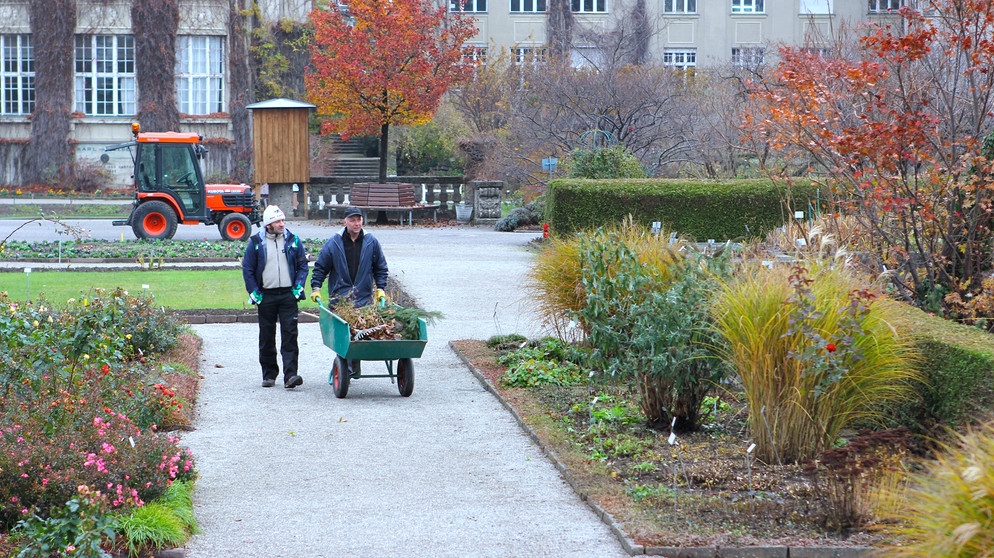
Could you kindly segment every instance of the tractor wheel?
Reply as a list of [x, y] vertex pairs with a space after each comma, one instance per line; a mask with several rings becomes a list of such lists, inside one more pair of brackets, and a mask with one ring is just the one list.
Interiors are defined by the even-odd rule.
[[177, 228], [177, 217], [173, 210], [164, 202], [155, 200], [143, 203], [135, 209], [132, 218], [132, 226], [134, 234], [141, 239], [169, 239], [173, 237]]
[[251, 224], [249, 220], [245, 215], [238, 213], [228, 213], [222, 220], [218, 226], [222, 239], [232, 241], [244, 241], [249, 238], [251, 231]]

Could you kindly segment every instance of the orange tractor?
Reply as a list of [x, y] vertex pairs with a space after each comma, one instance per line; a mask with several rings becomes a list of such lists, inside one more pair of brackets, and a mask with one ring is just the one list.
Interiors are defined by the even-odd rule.
[[130, 226], [137, 238], [144, 239], [168, 239], [173, 237], [179, 224], [189, 225], [196, 224], [217, 225], [222, 238], [226, 240], [247, 240], [251, 234], [251, 226], [260, 224], [262, 216], [251, 187], [246, 184], [205, 184], [199, 161], [208, 151], [202, 144], [202, 137], [195, 133], [165, 132], [153, 133], [141, 132], [138, 123], [132, 123], [133, 141], [105, 148], [106, 151], [128, 148], [131, 153], [134, 166], [135, 201], [128, 219], [115, 221], [113, 225]]

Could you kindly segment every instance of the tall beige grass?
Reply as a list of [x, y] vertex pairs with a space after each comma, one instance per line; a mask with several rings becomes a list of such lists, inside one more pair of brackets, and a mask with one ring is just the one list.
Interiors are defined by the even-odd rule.
[[[842, 429], [858, 420], [872, 420], [879, 417], [889, 402], [910, 396], [916, 375], [912, 366], [913, 353], [909, 342], [891, 326], [893, 302], [881, 297], [874, 298], [861, 322], [861, 331], [845, 332], [846, 312], [852, 291], [864, 287], [840, 267], [813, 261], [807, 264], [813, 282], [810, 286], [816, 310], [822, 314], [811, 318], [811, 327], [825, 340], [843, 347], [851, 334], [853, 350], [828, 354], [823, 347], [812, 347], [812, 339], [791, 325], [791, 319], [797, 317], [795, 305], [786, 304], [794, 292], [789, 282], [790, 269], [785, 266], [768, 267], [748, 265], [738, 273], [736, 280], [727, 283], [717, 297], [714, 309], [716, 327], [727, 342], [725, 358], [740, 377], [749, 405], [749, 420], [758, 458], [768, 462], [806, 461], [832, 445]], [[825, 370], [813, 365], [816, 359], [824, 360], [841, 357], [842, 375], [834, 382]]]
[[889, 518], [896, 521], [898, 538], [879, 555], [891, 557], [951, 558], [956, 557], [994, 557], [994, 425], [987, 424], [977, 430], [958, 435], [954, 442], [942, 446], [935, 459], [925, 463], [919, 472], [911, 476], [907, 491], [897, 491], [890, 493], [894, 500]]
[[[528, 275], [528, 287], [538, 312], [545, 324], [553, 328], [562, 339], [568, 339], [569, 324], [575, 319], [575, 313], [586, 305], [586, 293], [583, 287], [583, 263], [580, 256], [582, 233], [566, 239], [553, 239], [540, 251]], [[659, 275], [663, 283], [668, 282], [673, 265], [681, 258], [679, 250], [683, 245], [681, 241], [670, 245], [666, 230], [654, 235], [643, 226], [635, 224], [629, 216], [620, 225], [602, 230], [608, 236], [613, 235], [632, 250], [640, 263]], [[578, 326], [585, 330], [583, 323]]]

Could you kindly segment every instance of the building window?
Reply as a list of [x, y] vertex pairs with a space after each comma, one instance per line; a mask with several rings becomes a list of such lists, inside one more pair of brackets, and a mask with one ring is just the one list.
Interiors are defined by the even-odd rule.
[[764, 13], [764, 0], [732, 0], [731, 9], [732, 13]]
[[0, 69], [0, 77], [3, 83], [2, 96], [2, 104], [0, 104], [0, 114], [7, 115], [27, 115], [34, 111], [35, 97], [34, 83], [35, 75], [33, 52], [29, 35], [24, 35], [0, 35], [0, 51], [3, 57], [3, 63]]
[[749, 69], [755, 69], [763, 65], [764, 61], [764, 49], [761, 47], [747, 47], [743, 48], [732, 48], [732, 63], [737, 67]]
[[205, 115], [224, 111], [224, 39], [217, 36], [178, 36], [177, 41], [177, 62], [175, 70], [177, 101], [177, 109], [181, 114]]
[[520, 64], [539, 64], [547, 62], [547, 48], [525, 47], [517, 47], [512, 49], [515, 63]]
[[672, 14], [697, 13], [696, 4], [696, 0], [664, 0], [664, 13]]
[[869, 0], [869, 13], [884, 13], [890, 11], [896, 11], [902, 7], [902, 0]]
[[663, 62], [664, 66], [677, 68], [683, 70], [691, 70], [696, 67], [696, 50], [692, 49], [665, 49], [663, 55]]
[[514, 13], [517, 12], [547, 12], [547, 0], [510, 0], [510, 12]]
[[581, 46], [571, 48], [571, 62], [573, 67], [578, 69], [583, 68], [591, 68], [595, 69], [604, 65], [605, 61], [605, 57], [601, 48], [589, 46]]
[[571, 0], [571, 6], [572, 12], [579, 13], [606, 13], [607, 11], [606, 0]]
[[828, 15], [833, 13], [833, 0], [800, 0], [800, 13], [806, 15]]
[[76, 35], [75, 40], [75, 110], [91, 116], [130, 116], [135, 114], [135, 53], [133, 37], [129, 35]]
[[487, 12], [487, 0], [450, 0], [450, 12]]

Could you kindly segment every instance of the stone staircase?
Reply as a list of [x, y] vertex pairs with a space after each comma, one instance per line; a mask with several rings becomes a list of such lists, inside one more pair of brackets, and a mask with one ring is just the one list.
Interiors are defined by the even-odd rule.
[[353, 140], [346, 142], [337, 137], [332, 138], [334, 158], [334, 164], [329, 176], [339, 178], [362, 178], [374, 177], [378, 175], [379, 161], [378, 157], [366, 157], [364, 144]]

